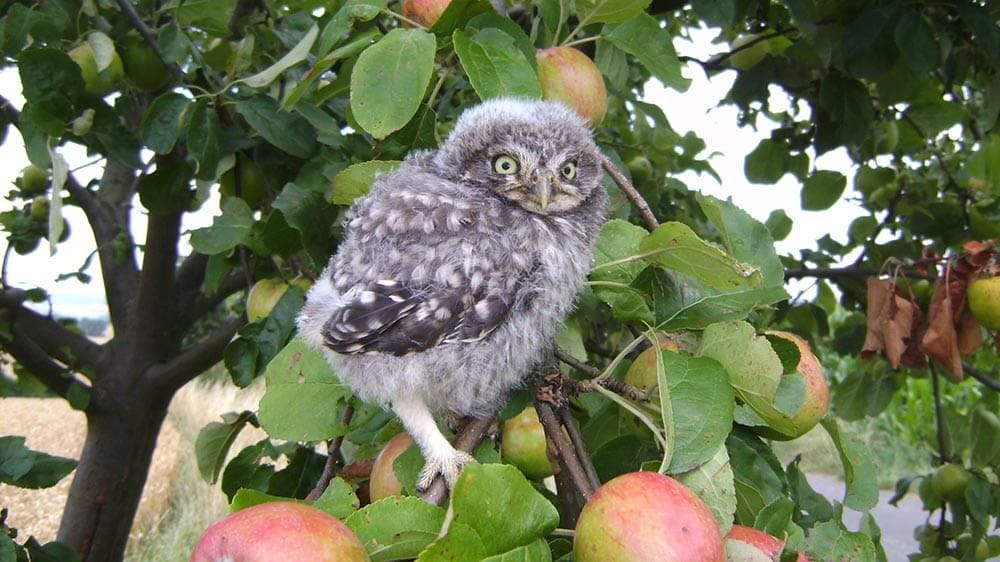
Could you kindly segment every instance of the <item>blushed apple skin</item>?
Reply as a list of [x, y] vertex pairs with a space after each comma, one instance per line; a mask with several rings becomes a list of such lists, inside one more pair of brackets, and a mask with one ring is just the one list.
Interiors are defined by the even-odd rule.
[[428, 27], [432, 27], [437, 21], [448, 6], [452, 0], [405, 0], [403, 3], [403, 15], [420, 23]]
[[804, 378], [806, 386], [806, 403], [796, 415], [790, 417], [778, 414], [772, 419], [765, 418], [772, 427], [758, 431], [762, 436], [778, 440], [790, 440], [801, 436], [813, 428], [825, 415], [829, 407], [829, 388], [823, 368], [812, 351], [807, 341], [795, 334], [781, 331], [774, 331], [767, 334], [784, 338], [796, 344], [800, 352], [800, 360], [796, 369]]
[[194, 549], [190, 562], [370, 562], [370, 558], [361, 542], [347, 526], [329, 514], [307, 505], [291, 502], [273, 502], [253, 506], [231, 514], [209, 526]]
[[370, 500], [375, 501], [388, 497], [402, 495], [402, 486], [395, 474], [393, 464], [396, 459], [409, 448], [413, 442], [411, 436], [406, 433], [400, 433], [390, 439], [374, 461], [369, 484]]
[[607, 93], [600, 70], [583, 52], [571, 47], [551, 47], [537, 52], [538, 76], [541, 85], [543, 98], [561, 102], [571, 108], [588, 121], [591, 126], [595, 126], [602, 121], [607, 109]]
[[[736, 524], [734, 524], [725, 538], [726, 542], [733, 541], [741, 541], [757, 548], [766, 555], [775, 561], [780, 560], [781, 554], [784, 549], [784, 542], [776, 537], [754, 528]], [[799, 550], [796, 562], [810, 562], [812, 561]]]
[[672, 478], [653, 472], [635, 472], [619, 476], [604, 484], [589, 500], [582, 511], [576, 529], [573, 552], [576, 562], [725, 562], [725, 551], [722, 535], [710, 511], [697, 495]]

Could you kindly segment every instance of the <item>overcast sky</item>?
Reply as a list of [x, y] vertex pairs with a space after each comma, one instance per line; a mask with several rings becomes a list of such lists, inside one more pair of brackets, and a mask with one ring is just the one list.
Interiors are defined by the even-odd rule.
[[[779, 253], [791, 253], [800, 248], [813, 247], [816, 240], [826, 233], [843, 242], [849, 221], [863, 212], [859, 205], [843, 199], [830, 210], [818, 212], [801, 211], [799, 203], [800, 182], [788, 174], [777, 185], [750, 185], [743, 173], [743, 159], [774, 126], [765, 121], [758, 122], [758, 132], [737, 126], [737, 108], [730, 106], [716, 107], [731, 86], [736, 74], [731, 71], [720, 73], [709, 80], [698, 66], [692, 63], [683, 71], [692, 81], [690, 89], [682, 93], [664, 88], [654, 80], [646, 87], [646, 100], [660, 106], [678, 133], [693, 131], [705, 140], [708, 153], [718, 153], [709, 160], [722, 179], [721, 184], [710, 176], [685, 173], [678, 178], [692, 188], [722, 198], [731, 197], [737, 205], [762, 222], [776, 208], [783, 208], [794, 222], [790, 237], [777, 244]], [[50, 257], [46, 244], [28, 257], [12, 253], [8, 268], [9, 283], [19, 287], [42, 287], [51, 294], [54, 309], [57, 316], [100, 317], [107, 314], [97, 259], [86, 272], [94, 278], [88, 286], [71, 279], [56, 283], [57, 275], [78, 270], [94, 248], [94, 241], [79, 209], [68, 206], [64, 211], [72, 227], [72, 236]], [[9, 191], [20, 171], [27, 163], [21, 139], [16, 128], [10, 127], [0, 151], [0, 188]], [[692, 34], [694, 43], [677, 40], [677, 52], [704, 60], [727, 47], [712, 46], [713, 30], [695, 30]], [[85, 166], [90, 161], [82, 148], [68, 143], [59, 149], [73, 169], [83, 166], [74, 173], [85, 183], [100, 172], [100, 165]], [[19, 108], [23, 103], [16, 68], [0, 72], [0, 94]], [[818, 168], [839, 170], [851, 179], [851, 164], [843, 150], [827, 153], [813, 164]], [[219, 206], [215, 201], [208, 201], [199, 212], [185, 217], [185, 229], [209, 225]], [[140, 210], [133, 213], [133, 233], [139, 243], [143, 242], [145, 219]], [[775, 91], [774, 104], [787, 104], [786, 97]], [[2, 210], [10, 209], [13, 203], [5, 197], [0, 202]]]

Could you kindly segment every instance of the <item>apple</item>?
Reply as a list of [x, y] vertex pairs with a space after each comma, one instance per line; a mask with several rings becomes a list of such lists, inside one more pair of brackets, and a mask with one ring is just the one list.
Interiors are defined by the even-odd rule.
[[370, 497], [373, 502], [387, 497], [402, 495], [402, 486], [394, 471], [393, 465], [396, 459], [410, 447], [413, 441], [410, 435], [404, 432], [392, 437], [380, 452], [376, 458], [372, 467], [369, 485]]
[[235, 166], [224, 172], [220, 179], [220, 188], [221, 200], [223, 201], [235, 195], [235, 170], [239, 166], [242, 199], [252, 208], [259, 208], [266, 196], [266, 181], [264, 175], [258, 165], [251, 159], [241, 154], [237, 154]]
[[800, 375], [804, 378], [805, 388], [805, 403], [795, 415], [791, 416], [772, 408], [752, 408], [769, 424], [768, 428], [757, 428], [758, 433], [770, 439], [787, 440], [796, 438], [808, 432], [825, 416], [829, 406], [829, 388], [823, 368], [811, 350], [807, 341], [792, 333], [780, 331], [768, 332], [768, 334], [786, 339], [796, 344], [800, 353], [800, 359], [796, 369], [798, 373], [784, 376]]
[[246, 313], [249, 322], [253, 323], [263, 319], [269, 315], [276, 304], [290, 285], [279, 278], [267, 278], [259, 281], [252, 286], [247, 297]]
[[530, 403], [517, 415], [505, 421], [502, 428], [501, 454], [503, 459], [517, 468], [528, 478], [539, 480], [553, 475], [553, 468], [547, 455], [547, 443], [543, 427], [539, 420], [536, 409]]
[[637, 184], [642, 183], [652, 178], [653, 170], [652, 164], [648, 158], [642, 155], [637, 155], [628, 161], [626, 164], [632, 178], [633, 182]]
[[766, 40], [758, 40], [758, 36], [750, 34], [740, 36], [733, 41], [731, 51], [732, 53], [729, 58], [730, 63], [734, 68], [745, 71], [751, 68], [760, 62], [766, 55], [771, 53], [771, 43]]
[[970, 478], [969, 472], [963, 466], [952, 463], [947, 463], [937, 469], [931, 478], [931, 487], [937, 495], [947, 501], [953, 501], [963, 497]]
[[875, 137], [874, 148], [877, 154], [885, 154], [894, 152], [899, 143], [899, 129], [896, 121], [888, 121], [886, 122], [880, 122], [875, 129]]
[[403, 5], [402, 12], [404, 16], [417, 22], [427, 27], [432, 27], [438, 20], [452, 0], [404, 0]]
[[[657, 368], [657, 355], [655, 348], [651, 346], [638, 355], [630, 366], [623, 380], [627, 384], [647, 393], [648, 402], [642, 403], [638, 406], [655, 419], [661, 418], [659, 395], [658, 392], [651, 392], [658, 387]], [[624, 423], [630, 427], [640, 438], [649, 438], [651, 434], [649, 428], [636, 417], [625, 409], [621, 409], [620, 414], [623, 418]], [[679, 350], [678, 342], [668, 339], [660, 340], [660, 349], [676, 352]]]
[[32, 219], [36, 221], [45, 221], [48, 219], [50, 204], [48, 197], [44, 195], [38, 195], [31, 201], [30, 206], [29, 214]]
[[136, 34], [128, 34], [123, 40], [120, 48], [123, 66], [129, 82], [142, 91], [151, 92], [161, 89], [167, 82], [169, 78], [168, 68], [152, 48], [143, 38]]
[[967, 293], [969, 309], [983, 327], [995, 331], [1000, 330], [1000, 277], [979, 278], [970, 284]]
[[605, 562], [615, 560], [626, 560], [633, 562], [725, 562], [725, 550], [722, 535], [709, 509], [696, 494], [672, 478], [653, 472], [633, 472], [616, 477], [599, 488], [584, 506], [577, 523], [573, 551], [576, 562]]
[[596, 65], [582, 52], [573, 47], [556, 47], [539, 50], [536, 54], [538, 69], [538, 75], [544, 99], [562, 102], [587, 120], [591, 126], [595, 126], [601, 122], [607, 110], [607, 95], [602, 75]]
[[[734, 524], [725, 538], [727, 557], [730, 562], [734, 562], [741, 559], [735, 554], [745, 552], [745, 545], [749, 545], [768, 557], [769, 560], [776, 562], [780, 560], [785, 544], [782, 540], [755, 528]], [[810, 562], [809, 558], [799, 550], [796, 562]]]
[[21, 190], [24, 195], [36, 195], [43, 194], [50, 187], [50, 182], [47, 170], [35, 165], [29, 165], [22, 170], [21, 175]]
[[103, 96], [111, 92], [117, 83], [122, 79], [124, 72], [122, 61], [117, 51], [112, 51], [112, 61], [109, 67], [99, 72], [94, 55], [93, 48], [89, 42], [84, 42], [67, 53], [80, 68], [86, 92], [93, 95]]
[[330, 514], [305, 504], [293, 502], [272, 502], [252, 506], [233, 513], [209, 526], [196, 545], [190, 562], [357, 562], [371, 561], [363, 545], [349, 528]]

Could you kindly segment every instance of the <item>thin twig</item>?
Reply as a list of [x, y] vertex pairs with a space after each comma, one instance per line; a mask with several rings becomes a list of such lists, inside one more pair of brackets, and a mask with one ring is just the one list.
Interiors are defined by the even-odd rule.
[[939, 375], [935, 366], [932, 361], [929, 365], [931, 373], [932, 387], [935, 411], [939, 461], [941, 463], [945, 463], [948, 458], [948, 454], [946, 445], [944, 421], [941, 403], [941, 395]]
[[[325, 492], [336, 473], [336, 469], [341, 459], [340, 451], [345, 435], [341, 435], [328, 442], [328, 448], [327, 459], [322, 473], [316, 484], [306, 497], [307, 500], [314, 501], [320, 497]], [[345, 427], [349, 425], [354, 414], [354, 408], [352, 404], [347, 404], [342, 415], [341, 424]]]
[[558, 347], [556, 347], [554, 353], [556, 358], [591, 378], [597, 377], [601, 374], [600, 370], [587, 364], [573, 356], [569, 352]]
[[660, 224], [646, 201], [627, 178], [608, 157], [604, 157], [602, 163], [603, 168], [623, 192], [630, 201], [637, 209], [650, 230], [655, 230]]
[[557, 453], [552, 442], [547, 442], [548, 448], [552, 450], [555, 458], [554, 477], [556, 485], [556, 491], [563, 508], [563, 525], [570, 528], [575, 528], [581, 510], [578, 499], [575, 492], [575, 486], [564, 461]]
[[580, 461], [590, 482], [591, 487], [596, 491], [601, 485], [601, 483], [594, 466], [590, 454], [578, 425], [576, 421], [573, 417], [569, 409], [564, 407], [557, 410], [561, 423], [566, 430], [574, 446], [577, 457]]
[[576, 453], [575, 449], [568, 436], [564, 433], [551, 404], [536, 397], [535, 406], [540, 421], [545, 431], [547, 439], [553, 443], [560, 458], [564, 463], [576, 489], [585, 500], [590, 498], [596, 489], [591, 485], [588, 475]]
[[[469, 418], [456, 437], [453, 444], [456, 449], [471, 454], [485, 438], [493, 421], [493, 416], [483, 418]], [[442, 505], [448, 495], [448, 489], [442, 477], [438, 475], [422, 496], [424, 500], [435, 505]]]
[[964, 372], [994, 391], [1000, 392], [1000, 381], [983, 372], [976, 369], [971, 365], [963, 361], [962, 366]]
[[143, 20], [129, 0], [118, 0], [119, 7], [124, 12], [143, 39], [156, 55], [169, 69], [175, 76], [183, 76], [183, 70], [175, 63], [168, 63], [159, 47], [159, 45], [156, 37]]

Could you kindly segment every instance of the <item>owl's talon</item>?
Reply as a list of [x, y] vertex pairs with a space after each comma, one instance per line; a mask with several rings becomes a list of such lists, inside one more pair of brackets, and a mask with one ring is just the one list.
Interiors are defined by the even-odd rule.
[[478, 462], [470, 454], [463, 451], [455, 450], [453, 454], [446, 457], [435, 459], [430, 459], [426, 462], [417, 479], [416, 486], [418, 493], [422, 493], [429, 489], [435, 478], [439, 475], [443, 477], [449, 490], [452, 489], [463, 467], [467, 464]]

